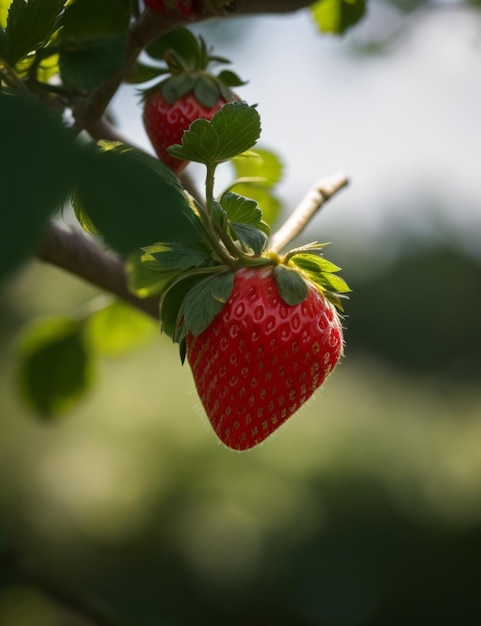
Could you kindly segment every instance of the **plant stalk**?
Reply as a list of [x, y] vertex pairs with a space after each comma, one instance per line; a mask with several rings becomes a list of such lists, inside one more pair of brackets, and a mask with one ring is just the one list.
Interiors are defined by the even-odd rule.
[[307, 225], [327, 201], [336, 193], [348, 184], [348, 178], [342, 173], [337, 173], [314, 184], [285, 223], [271, 237], [269, 248], [269, 252], [274, 253], [278, 253], [294, 239]]

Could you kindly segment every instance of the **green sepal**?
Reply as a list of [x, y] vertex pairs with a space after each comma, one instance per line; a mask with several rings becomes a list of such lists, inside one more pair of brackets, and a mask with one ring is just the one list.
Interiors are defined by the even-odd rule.
[[183, 335], [188, 332], [192, 333], [195, 337], [199, 336], [203, 331], [207, 329], [214, 319], [220, 312], [231, 295], [234, 284], [234, 273], [229, 271], [209, 276], [194, 286], [186, 295], [182, 303], [179, 313], [183, 328], [179, 336], [179, 339], [183, 338]]
[[260, 136], [261, 128], [259, 115], [255, 108], [242, 101], [228, 103], [215, 113], [211, 120], [199, 119], [193, 122], [188, 130], [183, 133], [182, 145], [176, 144], [168, 148], [169, 153], [174, 157], [184, 160], [198, 162], [211, 166], [229, 160], [250, 149], [256, 142]]
[[186, 68], [190, 67], [192, 69], [199, 67], [202, 62], [200, 47], [195, 35], [188, 29], [182, 26], [178, 26], [163, 34], [147, 46], [145, 50], [149, 56], [157, 60], [164, 60], [166, 52], [171, 49], [175, 50], [182, 58]]
[[162, 82], [161, 87], [162, 94], [166, 101], [173, 104], [191, 91], [196, 83], [196, 77], [191, 74], [185, 73], [172, 76]]
[[245, 85], [248, 81], [243, 81], [236, 73], [230, 70], [222, 70], [217, 76], [218, 80], [228, 87], [236, 87]]
[[310, 249], [314, 252], [296, 251], [292, 251], [287, 256], [284, 262], [290, 266], [292, 265], [298, 268], [304, 275], [304, 276], [318, 287], [328, 300], [341, 310], [343, 310], [341, 300], [350, 289], [345, 280], [336, 274], [340, 269], [338, 266], [320, 256], [320, 244], [309, 244]]
[[308, 294], [308, 287], [306, 282], [302, 276], [296, 270], [290, 269], [283, 265], [277, 265], [272, 272], [280, 295], [286, 304], [293, 306], [299, 304], [305, 300]]
[[209, 109], [216, 105], [222, 93], [220, 85], [214, 78], [207, 75], [199, 76], [195, 81], [193, 91], [196, 100], [206, 108]]

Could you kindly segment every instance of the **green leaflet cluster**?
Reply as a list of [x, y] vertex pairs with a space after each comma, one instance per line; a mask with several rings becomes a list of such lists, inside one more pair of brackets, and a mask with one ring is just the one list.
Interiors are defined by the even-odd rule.
[[[148, 64], [137, 61], [127, 79], [130, 84], [137, 84], [159, 78], [154, 84], [142, 91], [143, 99], [160, 89], [165, 100], [172, 104], [190, 92], [194, 93], [195, 99], [207, 108], [213, 107], [221, 96], [227, 101], [232, 101], [232, 93], [229, 88], [240, 86], [246, 83], [237, 74], [230, 70], [221, 70], [217, 75], [208, 71], [208, 66], [214, 63], [221, 64], [230, 64], [229, 60], [221, 56], [212, 54], [202, 37], [197, 38], [190, 30], [181, 26], [177, 26], [164, 34], [147, 47], [145, 51], [149, 60]], [[157, 65], [156, 62], [163, 62], [167, 67]]]
[[181, 358], [185, 358], [185, 341], [189, 332], [198, 337], [209, 326], [228, 300], [233, 288], [235, 271], [243, 267], [272, 267], [281, 298], [289, 305], [300, 304], [307, 296], [309, 283], [316, 285], [326, 298], [342, 310], [341, 296], [350, 290], [344, 280], [336, 274], [341, 269], [321, 256], [325, 244], [312, 244], [293, 250], [282, 257], [268, 250], [270, 228], [263, 218], [263, 212], [256, 201], [231, 190], [237, 183], [218, 197], [214, 196], [214, 174], [218, 164], [243, 155], [247, 164], [249, 158], [256, 158], [256, 154], [250, 151], [260, 135], [260, 120], [256, 109], [243, 102], [235, 102], [225, 105], [210, 121], [202, 119], [195, 121], [183, 135], [182, 145], [172, 146], [169, 150], [175, 157], [204, 164], [206, 168], [206, 201], [204, 205], [189, 197], [189, 205], [198, 235], [197, 239], [156, 243], [146, 246], [129, 257], [128, 266], [131, 288], [140, 296], [160, 296], [160, 317], [162, 330], [180, 344]]

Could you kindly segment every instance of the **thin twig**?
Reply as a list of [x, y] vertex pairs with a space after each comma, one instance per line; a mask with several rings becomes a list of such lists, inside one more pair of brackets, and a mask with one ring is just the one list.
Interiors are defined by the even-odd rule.
[[285, 246], [301, 232], [329, 198], [348, 184], [348, 179], [344, 174], [339, 173], [327, 178], [323, 179], [317, 182], [306, 195], [291, 215], [281, 227], [281, 228], [272, 235], [269, 247], [270, 252], [279, 253]]

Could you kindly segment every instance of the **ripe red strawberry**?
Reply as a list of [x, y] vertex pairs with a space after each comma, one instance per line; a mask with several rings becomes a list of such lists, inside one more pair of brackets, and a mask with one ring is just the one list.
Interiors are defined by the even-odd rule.
[[167, 101], [160, 89], [150, 94], [145, 100], [143, 114], [144, 127], [159, 159], [171, 168], [178, 177], [189, 163], [176, 158], [168, 153], [167, 148], [172, 145], [180, 143], [184, 130], [187, 130], [192, 122], [200, 118], [209, 119], [228, 101], [220, 95], [213, 107], [207, 107], [200, 103], [192, 92], [185, 95], [172, 103]]
[[308, 296], [299, 304], [288, 306], [281, 297], [271, 268], [243, 269], [235, 272], [233, 293], [206, 330], [196, 337], [190, 332], [187, 337], [187, 358], [192, 370], [196, 387], [208, 417], [216, 433], [226, 446], [238, 450], [246, 450], [263, 441], [305, 403], [331, 372], [342, 355], [343, 347], [342, 327], [334, 305], [329, 302], [318, 287], [308, 281]]
[[[159, 159], [169, 166], [178, 177], [189, 162], [171, 156], [167, 149], [172, 145], [181, 143], [183, 132], [189, 129], [191, 123], [200, 118], [209, 120], [225, 103], [239, 99], [229, 88], [242, 85], [243, 81], [233, 72], [224, 70], [217, 75], [207, 72], [210, 62], [223, 63], [229, 62], [222, 57], [210, 55], [202, 38], [197, 39], [189, 30], [179, 26], [165, 35], [165, 48], [156, 41], [156, 46], [163, 51], [163, 59], [167, 65], [167, 69], [149, 68], [162, 74], [161, 81], [144, 91], [143, 121], [146, 132]], [[177, 3], [185, 7], [188, 3]]]
[[198, 393], [215, 433], [226, 446], [236, 450], [246, 450], [262, 442], [306, 402], [336, 366], [343, 352], [342, 325], [335, 307], [342, 311], [341, 300], [350, 289], [338, 274], [340, 268], [323, 257], [326, 244], [314, 242], [280, 254], [290, 240], [295, 237], [324, 202], [348, 182], [341, 174], [318, 184], [271, 239], [269, 244], [270, 228], [257, 201], [230, 190], [216, 198], [214, 194], [215, 169], [218, 164], [250, 150], [260, 133], [260, 119], [255, 108], [244, 102], [231, 102], [209, 120], [199, 120], [184, 134], [182, 144], [171, 149], [172, 154], [205, 164], [207, 169], [205, 205], [191, 197], [188, 205], [195, 231], [189, 239], [159, 242], [142, 248], [141, 263], [150, 273], [159, 272], [158, 277], [134, 271], [140, 289], [148, 282], [150, 293], [159, 292], [161, 329], [179, 344], [182, 363], [187, 357]]

